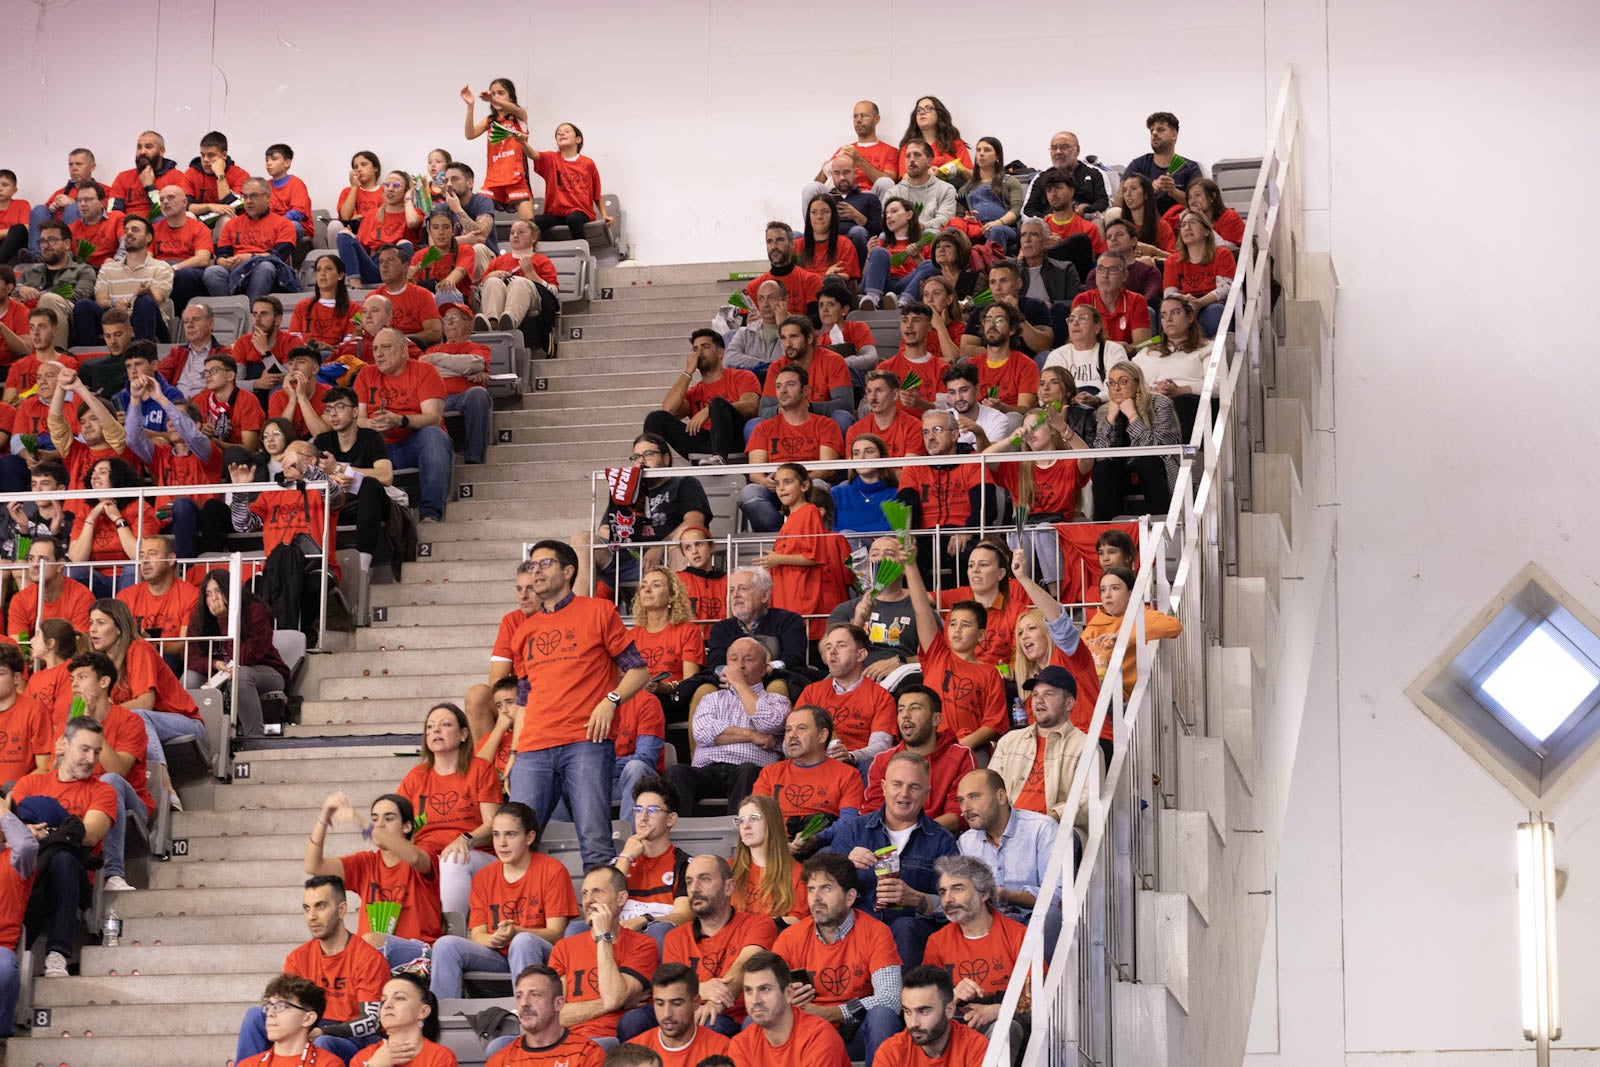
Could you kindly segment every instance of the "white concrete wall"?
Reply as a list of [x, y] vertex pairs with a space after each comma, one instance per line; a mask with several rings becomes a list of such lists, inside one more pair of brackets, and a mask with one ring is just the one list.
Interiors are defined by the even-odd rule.
[[[884, 112], [883, 138], [898, 141], [917, 95], [933, 92], [949, 104], [967, 142], [995, 134], [1012, 156], [1043, 166], [1049, 135], [1063, 126], [1077, 130], [1085, 151], [1120, 163], [1149, 149], [1142, 119], [1152, 110], [1171, 109], [1184, 121], [1180, 149], [1200, 160], [1259, 155], [1266, 111], [1279, 76], [1262, 68], [1263, 5], [1247, 0], [1215, 0], [1200, 6], [1129, 0], [1111, 21], [1047, 0], [1019, 0], [994, 10], [954, 1], [824, 0], [804, 5], [726, 0], [597, 0], [578, 6], [490, 4], [459, 8], [416, 0], [387, 0], [379, 23], [376, 5], [306, 0], [256, 4], [192, 0], [40, 0], [14, 4], [5, 21], [8, 95], [0, 120], [6, 159], [32, 202], [65, 179], [64, 153], [80, 143], [97, 152], [103, 182], [130, 165], [135, 134], [150, 125], [167, 136], [171, 156], [186, 165], [207, 129], [222, 129], [242, 166], [257, 172], [265, 144], [286, 139], [317, 206], [325, 206], [345, 183], [351, 152], [370, 147], [387, 166], [422, 171], [427, 149], [440, 144], [482, 170], [485, 142], [464, 142], [459, 87], [511, 76], [540, 139], [565, 119], [581, 125], [606, 187], [624, 198], [640, 261], [662, 263], [761, 257], [761, 223], [770, 216], [799, 221], [798, 188], [850, 134], [850, 108], [861, 97], [876, 99]], [[1159, 74], [1180, 41], [1205, 68], [1196, 90], [1182, 90]]]
[[[1597, 437], [1589, 410], [1600, 372], [1582, 340], [1590, 295], [1587, 211], [1580, 204], [1600, 160], [1593, 134], [1597, 8], [1558, 0], [1510, 4], [1327, 0], [1326, 125], [1309, 124], [1330, 159], [1329, 231], [1338, 278], [1336, 414], [1339, 488], [1338, 657], [1323, 664], [1323, 693], [1309, 705], [1282, 855], [1276, 913], [1257, 1003], [1251, 1063], [1498, 1067], [1533, 1062], [1519, 1024], [1514, 826], [1527, 812], [1407, 700], [1402, 690], [1525, 562], [1535, 560], [1592, 611], [1600, 608], [1594, 541], [1600, 510], [1589, 473]], [[1600, 866], [1595, 846], [1600, 784], [1587, 782], [1556, 808], [1558, 863], [1571, 873], [1559, 910], [1566, 1037], [1557, 1045], [1558, 1064], [1600, 1063], [1600, 1022], [1589, 1009], [1600, 993]]]

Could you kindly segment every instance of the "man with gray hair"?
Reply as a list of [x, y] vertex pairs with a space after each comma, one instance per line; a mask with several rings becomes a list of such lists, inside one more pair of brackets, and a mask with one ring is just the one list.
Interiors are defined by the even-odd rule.
[[175, 345], [157, 366], [157, 374], [186, 397], [193, 397], [205, 390], [204, 366], [213, 355], [223, 354], [224, 349], [213, 337], [214, 317], [211, 308], [204, 303], [192, 303], [182, 311], [180, 320], [184, 343]]
[[[982, 862], [968, 855], [943, 856], [936, 862], [939, 895], [948, 924], [928, 938], [923, 963], [948, 970], [952, 978], [958, 1020], [987, 1037], [1000, 1013], [1000, 1004], [1018, 958], [1026, 927], [994, 910], [997, 891], [994, 873]], [[1020, 1035], [1013, 1030], [1013, 1041]]]
[[[389, 298], [379, 293], [372, 293], [363, 300], [361, 314], [361, 330], [354, 336], [342, 342], [335, 350], [335, 358], [350, 357], [371, 365], [375, 360], [373, 349], [376, 336], [379, 331], [391, 326], [393, 317], [393, 305]], [[409, 359], [420, 361], [423, 351], [415, 342], [407, 338], [407, 353]]]
[[215, 260], [203, 273], [204, 286], [212, 297], [244, 292], [252, 303], [271, 292], [299, 292], [299, 281], [289, 262], [298, 238], [292, 223], [271, 211], [271, 186], [264, 178], [251, 178], [242, 183], [242, 210], [223, 224], [216, 238]]
[[769, 660], [778, 660], [791, 667], [804, 663], [808, 638], [805, 620], [798, 614], [784, 609], [771, 607], [772, 577], [766, 568], [746, 565], [736, 568], [727, 575], [726, 593], [727, 617], [712, 625], [707, 636], [704, 669], [708, 673], [723, 665], [732, 643], [740, 637], [754, 638], [766, 648]]
[[753, 320], [733, 332], [727, 343], [723, 358], [723, 366], [758, 371], [763, 371], [784, 353], [778, 325], [781, 318], [786, 317], [788, 290], [782, 281], [770, 278], [760, 283], [756, 291], [756, 315]]
[[779, 758], [780, 738], [791, 706], [787, 697], [768, 691], [763, 680], [770, 660], [765, 645], [751, 637], [740, 637], [729, 646], [719, 688], [705, 695], [692, 712], [690, 728], [695, 751], [692, 765], [676, 764], [666, 770], [679, 812], [692, 815], [697, 800], [704, 795], [726, 796], [730, 813], [747, 797], [761, 769]]
[[388, 325], [374, 333], [372, 346], [373, 364], [361, 369], [352, 385], [358, 399], [358, 425], [384, 433], [389, 457], [395, 469], [418, 467], [421, 481], [421, 522], [441, 522], [453, 466], [453, 446], [442, 424], [446, 391], [441, 375], [430, 363], [408, 357], [408, 338], [398, 329]]

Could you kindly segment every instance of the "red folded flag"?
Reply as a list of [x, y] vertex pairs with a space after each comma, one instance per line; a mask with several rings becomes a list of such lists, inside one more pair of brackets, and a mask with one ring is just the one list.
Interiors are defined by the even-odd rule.
[[633, 505], [637, 501], [642, 467], [612, 467], [606, 469], [606, 477], [611, 499], [615, 504], [625, 507]]

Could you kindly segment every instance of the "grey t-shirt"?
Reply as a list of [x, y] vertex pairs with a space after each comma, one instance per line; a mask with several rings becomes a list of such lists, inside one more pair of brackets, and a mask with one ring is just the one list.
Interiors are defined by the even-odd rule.
[[[868, 616], [866, 629], [872, 644], [868, 657], [869, 663], [892, 657], [903, 661], [917, 658], [919, 647], [912, 601], [908, 595], [897, 601], [876, 600]], [[859, 597], [840, 604], [831, 611], [828, 620], [830, 625], [852, 622]]]

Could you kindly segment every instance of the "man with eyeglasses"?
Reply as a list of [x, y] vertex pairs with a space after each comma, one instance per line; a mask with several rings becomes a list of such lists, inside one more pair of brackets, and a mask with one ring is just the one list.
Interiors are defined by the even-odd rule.
[[[1105, 223], [1105, 237], [1107, 250], [1123, 257], [1126, 263], [1126, 272], [1123, 276], [1124, 287], [1143, 296], [1155, 315], [1164, 292], [1163, 263], [1148, 257], [1138, 257], [1137, 252], [1137, 230], [1133, 221], [1125, 216], [1120, 216]], [[1098, 267], [1085, 281], [1086, 287], [1098, 288]]]
[[208, 304], [196, 303], [184, 309], [181, 316], [184, 343], [175, 345], [157, 367], [160, 376], [187, 397], [193, 397], [206, 388], [204, 369], [211, 355], [224, 351], [213, 336], [214, 314]]
[[[912, 508], [912, 530], [928, 530], [936, 527], [963, 528], [984, 509], [984, 487], [981, 482], [979, 464], [953, 464], [946, 465], [918, 465], [902, 470], [897, 498]], [[924, 448], [929, 457], [957, 455], [959, 431], [956, 412], [946, 410], [930, 410], [923, 413], [922, 428]], [[942, 539], [943, 559], [935, 561], [931, 550], [918, 553], [918, 561], [931, 567], [937, 562], [941, 570], [952, 571], [964, 560], [972, 535], [964, 533], [946, 534]]]
[[1143, 295], [1126, 289], [1128, 258], [1109, 250], [1100, 256], [1095, 273], [1095, 286], [1079, 294], [1071, 303], [1074, 308], [1087, 304], [1093, 306], [1100, 314], [1105, 327], [1106, 339], [1126, 345], [1142, 343], [1151, 336], [1150, 306]]
[[981, 404], [1003, 412], [1008, 416], [1008, 427], [1014, 431], [1021, 423], [1022, 417], [1038, 405], [1039, 369], [1035, 361], [1013, 347], [1017, 331], [1022, 324], [1021, 313], [1011, 304], [997, 303], [983, 310], [979, 323], [984, 350], [971, 359], [977, 370]]
[[[24, 264], [16, 268], [16, 288], [13, 295], [17, 301], [35, 304], [37, 310], [49, 313], [54, 320], [56, 336], [66, 341], [69, 335], [73, 304], [78, 300], [93, 300], [96, 272], [87, 262], [78, 262], [73, 255], [75, 244], [68, 224], [50, 219], [39, 226], [38, 253], [41, 262]], [[70, 296], [64, 296], [58, 290], [70, 287]]]
[[205, 389], [193, 397], [201, 412], [201, 429], [207, 436], [220, 443], [239, 444], [252, 453], [259, 449], [265, 415], [259, 402], [251, 391], [239, 388], [237, 384], [238, 366], [232, 356], [218, 352], [207, 357], [203, 370]]
[[[281, 974], [268, 982], [260, 1007], [265, 1035], [269, 1043], [256, 1062], [265, 1067], [294, 1064], [298, 1067], [317, 1067], [334, 1062], [334, 1056], [311, 1044], [311, 1035], [318, 1025], [326, 1004], [326, 993], [313, 982], [292, 974]], [[246, 1059], [241, 1055], [235, 1062], [243, 1064]], [[253, 1051], [250, 1055], [253, 1059], [259, 1054]]]
[[[361, 571], [368, 571], [389, 517], [389, 504], [386, 488], [393, 483], [393, 465], [379, 431], [357, 425], [357, 393], [346, 387], [333, 387], [322, 393], [322, 420], [328, 428], [313, 439], [322, 472], [346, 490], [339, 521], [345, 521], [345, 512], [353, 509], [357, 528], [356, 539]], [[301, 391], [301, 383], [316, 373], [306, 367], [315, 358], [316, 350], [306, 346], [291, 352], [290, 386], [282, 392]]]
[[[1109, 202], [1103, 175], [1098, 168], [1079, 159], [1080, 143], [1076, 135], [1069, 131], [1059, 131], [1052, 136], [1048, 149], [1052, 169], [1060, 171], [1069, 178], [1072, 189], [1073, 210], [1079, 214], [1092, 217], [1104, 214]], [[1025, 217], [1041, 217], [1049, 210], [1044, 187], [1039, 180], [1042, 175], [1036, 175], [1027, 192], [1023, 213]]]
[[[623, 501], [612, 495], [594, 535], [579, 532], [571, 541], [579, 551], [590, 550], [595, 573], [613, 586], [633, 582], [644, 569], [657, 564], [664, 554], [660, 543], [633, 549], [632, 545], [676, 540], [682, 527], [707, 526], [713, 513], [700, 481], [691, 476], [639, 479], [632, 488], [633, 500]], [[646, 431], [634, 439], [628, 461], [630, 466], [657, 470], [673, 466], [671, 447], [664, 438]]]
[[613, 865], [627, 877], [629, 902], [620, 921], [621, 927], [646, 934], [655, 940], [659, 949], [668, 933], [689, 920], [691, 916], [685, 872], [691, 858], [687, 852], [673, 845], [670, 834], [678, 819], [667, 783], [659, 777], [651, 776], [638, 782], [631, 811], [635, 831], [620, 847]]
[[85, 260], [98, 271], [119, 251], [123, 235], [124, 214], [119, 211], [109, 211], [104, 187], [93, 181], [86, 183], [77, 190], [75, 197], [79, 210], [79, 219], [69, 225], [75, 255], [81, 243], [87, 241], [92, 248]]
[[1017, 314], [1008, 336], [1008, 348], [1015, 348], [1030, 358], [1055, 346], [1050, 303], [1023, 296], [1023, 288], [1027, 280], [1027, 271], [1018, 260], [1006, 259], [995, 262], [989, 269], [987, 280], [994, 299], [991, 305], [975, 307], [968, 317], [961, 342], [962, 355], [977, 362], [977, 358], [989, 342], [984, 332], [983, 320], [995, 307], [1006, 306]]
[[[289, 952], [283, 963], [283, 973], [268, 986], [261, 1005], [247, 1009], [239, 1033], [234, 1063], [243, 1065], [281, 1039], [274, 1035], [274, 1018], [279, 1032], [298, 1032], [299, 1023], [306, 1022], [303, 1038], [309, 1041], [312, 1028], [321, 1030], [313, 1045], [346, 1059], [381, 1037], [377, 1014], [383, 986], [390, 974], [382, 952], [372, 947], [365, 939], [351, 935], [346, 926], [347, 904], [345, 881], [338, 875], [318, 875], [304, 882], [301, 911], [311, 939]], [[293, 1054], [297, 1058], [305, 1046], [303, 1042]]]
[[298, 239], [293, 224], [271, 211], [271, 186], [265, 179], [252, 178], [244, 182], [242, 197], [243, 211], [224, 222], [216, 238], [216, 260], [203, 272], [203, 283], [212, 297], [245, 292], [253, 304], [263, 296], [273, 292], [298, 293], [300, 284], [289, 262]]

